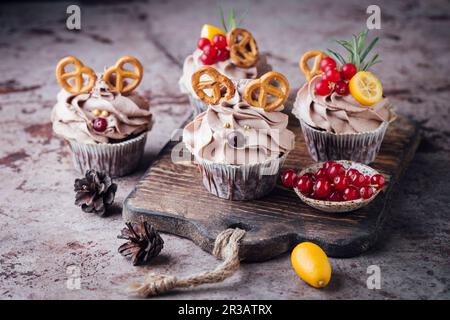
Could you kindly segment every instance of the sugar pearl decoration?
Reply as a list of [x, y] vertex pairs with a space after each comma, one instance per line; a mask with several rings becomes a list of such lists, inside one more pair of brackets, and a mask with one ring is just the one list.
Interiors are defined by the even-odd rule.
[[109, 116], [109, 112], [105, 110], [104, 110], [101, 112], [101, 116], [106, 118], [107, 117]]
[[99, 109], [94, 109], [92, 112], [92, 114], [96, 117], [98, 117], [101, 113]]
[[231, 126], [229, 122], [225, 122], [223, 126], [225, 128], [230, 128], [230, 126]]
[[249, 130], [252, 128], [250, 126], [246, 124], [245, 126], [244, 124], [244, 130]]

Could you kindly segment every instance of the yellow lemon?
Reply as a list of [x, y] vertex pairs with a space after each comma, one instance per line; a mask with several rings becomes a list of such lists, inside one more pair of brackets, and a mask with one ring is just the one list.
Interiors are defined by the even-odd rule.
[[220, 34], [226, 35], [225, 31], [224, 31], [221, 29], [211, 25], [206, 24], [204, 25], [203, 26], [201, 32], [201, 37], [203, 38], [207, 38], [212, 42], [213, 35]]
[[291, 253], [291, 263], [298, 276], [308, 284], [316, 288], [323, 288], [329, 283], [331, 276], [331, 267], [327, 256], [323, 250], [316, 244], [309, 242], [304, 242], [297, 245]]
[[360, 103], [365, 106], [370, 106], [381, 100], [382, 96], [382, 86], [379, 80], [376, 76], [371, 73], [367, 71], [359, 71], [352, 77], [349, 83], [349, 89], [352, 96]]

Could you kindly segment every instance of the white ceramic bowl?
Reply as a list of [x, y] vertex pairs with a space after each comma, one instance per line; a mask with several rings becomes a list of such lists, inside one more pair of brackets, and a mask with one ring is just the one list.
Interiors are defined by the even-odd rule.
[[[304, 195], [295, 187], [294, 190], [303, 202], [310, 206], [319, 210], [327, 212], [340, 213], [353, 211], [358, 209], [367, 205], [374, 200], [381, 190], [375, 190], [374, 188], [374, 193], [371, 198], [367, 199], [359, 199], [355, 200], [338, 202], [322, 200], [318, 200], [309, 198]], [[352, 168], [356, 169], [363, 174], [366, 175], [372, 176], [380, 173], [374, 169], [366, 165], [356, 162], [345, 160], [335, 160], [334, 162], [342, 164], [346, 170]], [[320, 167], [321, 169], [324, 162], [319, 162], [321, 163], [316, 163], [302, 170], [298, 175], [299, 177], [307, 173], [315, 173]]]

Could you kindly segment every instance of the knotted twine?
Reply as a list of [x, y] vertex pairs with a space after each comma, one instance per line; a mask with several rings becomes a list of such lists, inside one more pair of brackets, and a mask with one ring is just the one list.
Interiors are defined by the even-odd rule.
[[229, 229], [222, 231], [216, 238], [213, 251], [213, 255], [218, 258], [224, 261], [212, 271], [206, 271], [199, 274], [183, 278], [178, 278], [174, 276], [153, 273], [149, 273], [142, 282], [131, 284], [127, 291], [133, 294], [142, 297], [156, 296], [167, 292], [176, 288], [187, 288], [209, 283], [216, 283], [221, 282], [232, 275], [238, 270], [240, 265], [239, 254], [239, 242], [244, 236], [246, 231], [238, 228], [234, 229]]

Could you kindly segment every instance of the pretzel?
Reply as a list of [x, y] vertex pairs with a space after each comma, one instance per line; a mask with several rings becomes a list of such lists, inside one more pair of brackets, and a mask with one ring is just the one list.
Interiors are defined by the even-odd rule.
[[[307, 51], [301, 58], [299, 62], [299, 66], [301, 70], [304, 74], [307, 81], [310, 81], [313, 77], [322, 73], [321, 69], [320, 68], [320, 63], [327, 55], [321, 51], [317, 50], [312, 50], [314, 51]], [[308, 61], [313, 58], [314, 58], [313, 68], [311, 70], [308, 65]]]
[[[124, 56], [118, 60], [115, 65], [110, 67], [104, 72], [103, 79], [110, 89], [111, 91], [115, 92], [126, 93], [130, 92], [136, 88], [140, 83], [142, 79], [143, 75], [143, 67], [139, 60], [134, 57], [130, 56]], [[123, 68], [125, 64], [129, 64], [133, 66], [135, 70], [131, 71]], [[127, 83], [124, 79], [133, 79], [132, 83]]]
[[[263, 75], [260, 79], [253, 80], [244, 88], [244, 99], [251, 105], [255, 107], [260, 107], [269, 112], [273, 111], [283, 104], [288, 97], [289, 89], [289, 83], [285, 76], [280, 73], [273, 71], [271, 71]], [[276, 98], [272, 101], [268, 101], [268, 95]], [[279, 86], [273, 85], [273, 82], [277, 82]]]
[[[230, 100], [235, 94], [235, 87], [233, 83], [230, 79], [223, 75], [215, 69], [208, 66], [204, 66], [194, 73], [191, 78], [192, 88], [199, 98], [199, 99], [208, 104], [215, 105], [222, 101]], [[203, 75], [207, 75], [212, 79], [210, 80], [201, 81], [200, 79]], [[204, 89], [209, 89], [213, 91], [211, 96], [206, 93]]]
[[257, 63], [259, 55], [257, 46], [256, 42], [254, 38], [250, 32], [244, 29], [240, 28], [234, 28], [229, 32], [227, 41], [230, 48], [230, 57], [232, 62], [239, 67], [245, 68], [249, 68], [253, 66]]
[[[73, 56], [67, 56], [59, 61], [55, 70], [56, 78], [61, 87], [71, 94], [87, 93], [94, 87], [97, 77], [94, 71], [90, 68], [84, 65], [80, 60]], [[75, 70], [68, 72], [65, 71], [65, 68], [69, 65], [75, 65]], [[75, 83], [73, 84], [69, 83], [67, 79], [75, 78]], [[85, 80], [82, 75], [87, 75], [89, 81], [85, 85]]]

